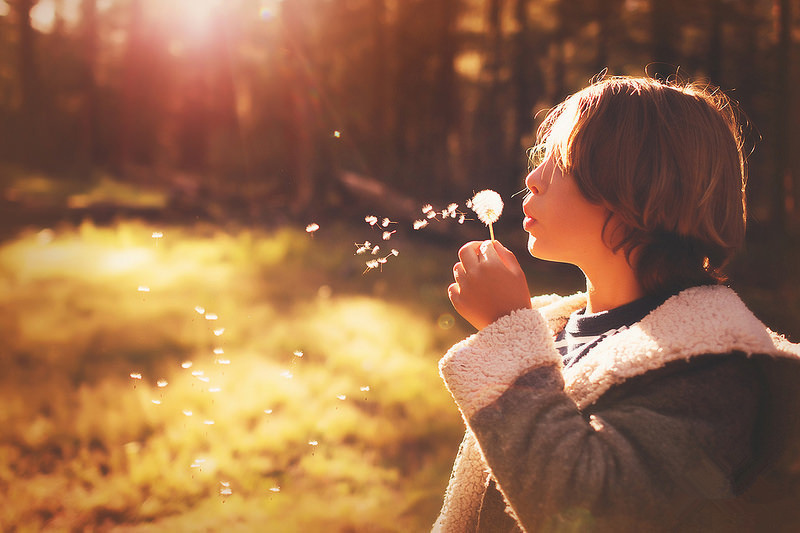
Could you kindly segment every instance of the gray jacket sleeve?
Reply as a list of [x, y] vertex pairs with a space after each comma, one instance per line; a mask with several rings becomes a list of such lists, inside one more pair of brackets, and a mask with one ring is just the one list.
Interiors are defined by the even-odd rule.
[[697, 356], [691, 362], [679, 361], [611, 388], [593, 404], [580, 410], [565, 391], [559, 354], [553, 346], [550, 332], [539, 312], [526, 309], [503, 318], [451, 349], [440, 363], [441, 374], [478, 443], [479, 449], [518, 526], [528, 532], [568, 526], [631, 529], [656, 521], [660, 526], [677, 525], [691, 509], [734, 496], [736, 475], [750, 462], [759, 400], [758, 383], [743, 357], [728, 355]]

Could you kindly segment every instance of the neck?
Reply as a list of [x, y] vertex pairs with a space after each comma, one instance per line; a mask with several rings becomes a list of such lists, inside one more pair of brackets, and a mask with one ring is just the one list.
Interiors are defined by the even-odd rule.
[[636, 278], [633, 270], [624, 259], [620, 262], [617, 254], [614, 260], [604, 263], [602, 267], [590, 272], [585, 271], [587, 291], [587, 313], [594, 313], [609, 310], [631, 302], [644, 296], [644, 292]]

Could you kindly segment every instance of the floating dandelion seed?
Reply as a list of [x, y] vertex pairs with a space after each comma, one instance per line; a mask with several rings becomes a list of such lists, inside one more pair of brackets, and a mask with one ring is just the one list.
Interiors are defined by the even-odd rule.
[[463, 214], [459, 216], [458, 222], [459, 224], [463, 224], [466, 219], [465, 214], [464, 216]]
[[161, 232], [153, 232], [151, 236], [152, 236], [153, 239], [158, 239], [163, 238], [163, 233]]
[[228, 488], [221, 488], [220, 491], [220, 495], [232, 495], [232, 489]]
[[205, 420], [203, 423], [203, 424], [208, 425], [213, 425], [216, 423], [212, 420]]
[[137, 292], [150, 292], [150, 288], [146, 286], [139, 286], [137, 290], [139, 291]]
[[369, 215], [364, 218], [364, 219], [370, 226], [374, 226], [377, 224], [378, 220], [379, 219], [375, 216], [373, 215]]
[[222, 389], [219, 387], [208, 388], [208, 392], [213, 393], [220, 392]]
[[388, 227], [389, 224], [396, 224], [397, 222], [392, 221], [388, 218], [383, 218], [381, 225], [381, 226], [385, 228]]
[[224, 349], [220, 348], [215, 348], [213, 351], [214, 354], [219, 355], [224, 354]]
[[230, 360], [229, 359], [217, 358], [215, 361], [215, 363], [222, 365], [228, 365], [230, 364]]
[[366, 262], [366, 267], [367, 267], [364, 272], [365, 273], [372, 269], [378, 268], [380, 263], [376, 260], [370, 260]]
[[153, 404], [157, 405], [161, 405], [162, 402], [159, 400], [153, 399], [155, 400], [151, 400]]
[[157, 385], [159, 388], [163, 388], [167, 386], [168, 385], [168, 381], [165, 379], [161, 379], [157, 381]]
[[206, 309], [200, 306], [197, 306], [193, 309], [199, 314], [204, 314]]
[[211, 380], [209, 379], [211, 378], [203, 376], [199, 376], [197, 379], [205, 383], [207, 383]]
[[432, 211], [433, 209], [432, 205], [430, 204], [425, 204], [421, 209], [422, 213], [424, 213], [426, 214]]
[[392, 249], [391, 251], [391, 255], [396, 256], [400, 255], [399, 254], [399, 251], [395, 249]]
[[264, 412], [266, 414], [271, 414], [273, 413], [273, 409], [265, 409]]
[[339, 130], [335, 130], [333, 134], [334, 137], [336, 138], [340, 138], [341, 136], [341, 132]]
[[310, 223], [312, 224], [307, 225], [305, 231], [308, 233], [312, 233], [316, 232], [320, 228], [318, 224], [316, 223]]
[[141, 380], [142, 378], [142, 374], [140, 373], [131, 373], [130, 376], [133, 379]]
[[192, 367], [193, 363], [190, 361], [186, 361], [181, 364], [181, 366], [182, 368], [187, 369]]
[[386, 263], [387, 261], [388, 256], [386, 257], [378, 258], [377, 261], [381, 265]]
[[213, 334], [216, 336], [220, 336], [225, 332], [225, 328], [219, 328], [213, 330]]
[[437, 216], [437, 212], [432, 210], [426, 214], [426, 218], [428, 219], [432, 219], [436, 217]]
[[205, 319], [211, 321], [218, 320], [218, 315], [214, 313], [206, 313], [204, 316]]
[[204, 371], [200, 370], [195, 370], [197, 371], [192, 371], [192, 376], [199, 377], [197, 376], [202, 376], [204, 373]]
[[346, 400], [346, 395], [342, 394], [336, 396], [337, 398], [338, 399], [344, 401], [342, 400]]
[[314, 440], [307, 441], [310, 446], [316, 446], [318, 445], [318, 441]]
[[477, 215], [480, 220], [489, 227], [491, 240], [494, 241], [493, 225], [499, 218], [503, 209], [503, 202], [501, 197], [496, 191], [486, 189], [479, 192], [472, 198], [470, 207]]
[[230, 482], [222, 481], [220, 481], [220, 484], [224, 487], [230, 487]]
[[427, 226], [429, 221], [425, 220], [415, 220], [413, 224], [413, 229], [418, 230]]
[[188, 416], [193, 416], [193, 412], [190, 410], [184, 410], [182, 411], [185, 416], [190, 417]]
[[293, 355], [296, 357], [301, 358], [304, 356], [304, 352], [300, 350], [297, 350], [293, 352]]
[[391, 238], [392, 234], [396, 232], [396, 230], [392, 231], [384, 231], [382, 235], [382, 237], [384, 241], [388, 241]]
[[361, 386], [359, 391], [366, 392], [370, 391], [370, 387], [368, 386]]
[[377, 245], [372, 248], [371, 253], [372, 255], [376, 255], [380, 250], [380, 247]]
[[280, 375], [282, 375], [280, 376], [286, 379], [291, 379], [293, 378], [293, 374], [289, 370], [285, 370], [287, 371], [283, 371]]
[[280, 492], [281, 488], [277, 486], [269, 489], [272, 492], [276, 493]]

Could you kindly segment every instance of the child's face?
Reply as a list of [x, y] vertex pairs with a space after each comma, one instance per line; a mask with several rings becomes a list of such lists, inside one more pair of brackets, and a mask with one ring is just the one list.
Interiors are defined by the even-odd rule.
[[522, 205], [525, 216], [523, 227], [529, 234], [528, 248], [531, 255], [538, 258], [553, 261], [571, 263], [583, 268], [607, 254], [609, 250], [602, 238], [602, 231], [606, 218], [606, 210], [602, 206], [591, 203], [583, 196], [573, 178], [563, 174], [551, 155], [526, 177], [526, 185], [530, 192], [526, 197]]

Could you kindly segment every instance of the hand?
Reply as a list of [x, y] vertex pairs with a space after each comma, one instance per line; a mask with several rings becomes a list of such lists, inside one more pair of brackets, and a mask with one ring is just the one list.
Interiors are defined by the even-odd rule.
[[530, 296], [525, 276], [514, 254], [497, 241], [473, 241], [464, 245], [459, 251], [460, 262], [456, 263], [453, 268], [455, 282], [448, 287], [448, 295], [457, 312], [479, 330], [512, 311], [520, 309], [531, 308]]

